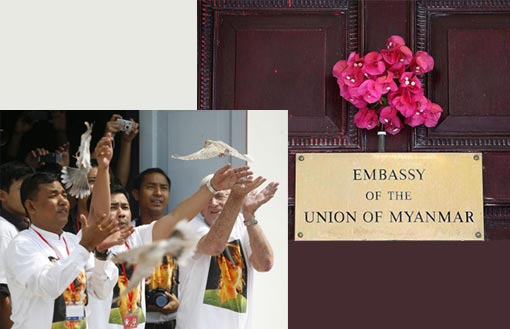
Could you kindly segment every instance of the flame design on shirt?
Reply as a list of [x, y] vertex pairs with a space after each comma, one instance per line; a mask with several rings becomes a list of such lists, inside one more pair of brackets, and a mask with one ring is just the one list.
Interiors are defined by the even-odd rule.
[[218, 256], [217, 260], [221, 273], [218, 285], [217, 295], [220, 297], [222, 303], [224, 303], [230, 299], [236, 298], [238, 294], [241, 294], [245, 283], [243, 276], [244, 265], [243, 265], [240, 246], [232, 244], [227, 244], [224, 253]]

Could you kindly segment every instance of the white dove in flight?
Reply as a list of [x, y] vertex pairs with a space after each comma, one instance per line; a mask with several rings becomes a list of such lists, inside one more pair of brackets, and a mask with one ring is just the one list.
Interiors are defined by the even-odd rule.
[[71, 195], [81, 199], [90, 195], [90, 190], [87, 179], [87, 175], [91, 167], [90, 144], [93, 124], [85, 123], [87, 129], [81, 136], [81, 142], [76, 156], [75, 154], [77, 168], [68, 167], [64, 167], [61, 172], [62, 182]]
[[116, 263], [124, 263], [136, 265], [135, 269], [126, 288], [120, 291], [119, 297], [112, 301], [115, 302], [125, 296], [143, 280], [152, 274], [165, 255], [169, 255], [173, 257], [180, 266], [185, 265], [188, 260], [193, 256], [199, 237], [195, 235], [191, 226], [187, 220], [182, 220], [176, 224], [173, 232], [169, 238], [137, 247], [121, 253], [113, 257], [112, 261]]
[[250, 162], [254, 161], [251, 157], [246, 154], [242, 154], [232, 147], [224, 142], [218, 141], [206, 140], [203, 148], [196, 152], [191, 154], [182, 156], [172, 155], [172, 158], [183, 160], [209, 159], [214, 157], [233, 156], [245, 161]]

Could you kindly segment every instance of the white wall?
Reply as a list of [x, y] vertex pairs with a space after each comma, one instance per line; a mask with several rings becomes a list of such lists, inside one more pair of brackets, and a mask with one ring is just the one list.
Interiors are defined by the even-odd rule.
[[153, 167], [160, 167], [167, 173], [172, 182], [171, 195], [168, 209], [173, 209], [182, 201], [196, 191], [202, 178], [230, 162], [235, 167], [245, 165], [245, 162], [233, 157], [227, 157], [193, 161], [187, 161], [171, 158], [172, 154], [183, 155], [192, 153], [203, 147], [205, 139], [220, 140], [225, 142], [237, 149], [242, 153], [246, 153], [246, 111], [140, 111], [140, 171]]
[[0, 61], [0, 109], [27, 110], [95, 110], [99, 109], [118, 110], [157, 109], [196, 109], [196, 18], [197, 2], [192, 0], [179, 1], [169, 0], [97, 0], [79, 1], [57, 0], [16, 0], [12, 1], [0, 1], [0, 38], [1, 42]]
[[257, 160], [251, 166], [255, 173], [280, 183], [279, 189], [273, 200], [260, 208], [257, 212], [257, 216], [272, 245], [275, 257], [274, 269], [267, 273], [256, 273], [256, 278], [254, 292], [254, 329], [283, 329], [288, 327], [288, 303], [287, 299], [288, 293], [288, 244], [287, 240], [288, 224], [287, 220], [288, 182], [287, 150], [288, 120], [287, 111], [248, 111], [248, 117], [247, 130], [248, 134], [247, 139], [248, 143], [247, 152]]

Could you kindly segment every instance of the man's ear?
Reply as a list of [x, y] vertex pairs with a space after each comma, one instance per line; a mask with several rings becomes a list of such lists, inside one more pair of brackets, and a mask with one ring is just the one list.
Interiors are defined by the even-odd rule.
[[8, 192], [7, 192], [2, 189], [0, 189], [0, 202], [5, 202], [7, 200]]
[[139, 202], [139, 190], [135, 189], [133, 189], [132, 188], [131, 193], [136, 202]]
[[33, 201], [29, 199], [26, 199], [24, 205], [29, 214], [36, 212]]

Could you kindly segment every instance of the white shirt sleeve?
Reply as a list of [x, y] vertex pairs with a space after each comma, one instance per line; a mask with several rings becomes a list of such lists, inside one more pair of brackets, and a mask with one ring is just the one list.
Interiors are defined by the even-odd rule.
[[102, 300], [107, 298], [111, 296], [113, 290], [118, 278], [118, 269], [111, 260], [105, 260], [107, 261], [100, 260], [91, 255], [91, 262], [94, 264], [92, 268], [87, 269], [87, 288], [88, 292], [98, 299]]

